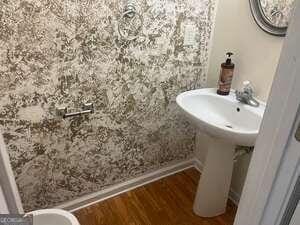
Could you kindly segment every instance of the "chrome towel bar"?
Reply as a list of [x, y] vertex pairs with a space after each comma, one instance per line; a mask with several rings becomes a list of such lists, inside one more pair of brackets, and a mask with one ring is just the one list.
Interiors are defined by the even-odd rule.
[[91, 114], [94, 113], [94, 107], [93, 103], [87, 103], [83, 105], [82, 110], [83, 111], [73, 112], [68, 113], [68, 111], [67, 107], [61, 107], [57, 109], [57, 115], [65, 119], [66, 118], [72, 117], [79, 116], [87, 114]]

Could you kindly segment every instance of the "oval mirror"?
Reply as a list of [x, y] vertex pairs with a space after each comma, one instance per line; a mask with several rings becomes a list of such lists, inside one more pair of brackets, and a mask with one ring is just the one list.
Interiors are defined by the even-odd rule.
[[271, 34], [279, 36], [285, 36], [287, 29], [292, 9], [294, 0], [249, 0], [252, 14], [257, 24], [265, 31]]

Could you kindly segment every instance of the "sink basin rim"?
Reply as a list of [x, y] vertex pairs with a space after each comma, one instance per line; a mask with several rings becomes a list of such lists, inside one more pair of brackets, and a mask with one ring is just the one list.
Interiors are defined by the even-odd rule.
[[[193, 96], [197, 95], [206, 96], [212, 96], [215, 98], [224, 99], [224, 101], [227, 101], [235, 107], [235, 106], [243, 110], [247, 110], [248, 112], [260, 117], [260, 122], [261, 122], [264, 112], [266, 104], [260, 100], [260, 107], [255, 107], [251, 106], [238, 102], [235, 98], [235, 90], [232, 89], [229, 95], [225, 96], [219, 95], [216, 94], [216, 88], [202, 88], [204, 89], [199, 89], [187, 91], [182, 93], [177, 96], [176, 101], [180, 107], [192, 120], [198, 124], [200, 124], [199, 129], [213, 136], [221, 136], [217, 134], [222, 133], [221, 137], [228, 139], [233, 139], [232, 142], [242, 142], [243, 144], [251, 146], [255, 143], [253, 143], [259, 131], [259, 125], [257, 129], [249, 129], [251, 130], [243, 129], [235, 129], [226, 127], [225, 125], [223, 126], [206, 121], [202, 118], [198, 117], [188, 110], [186, 105], [182, 101], [188, 96]], [[237, 139], [236, 136], [238, 136], [240, 140]]]

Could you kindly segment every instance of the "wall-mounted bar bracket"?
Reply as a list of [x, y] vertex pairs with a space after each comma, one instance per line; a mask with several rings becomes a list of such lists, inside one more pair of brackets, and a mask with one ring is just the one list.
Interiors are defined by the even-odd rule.
[[79, 116], [87, 114], [91, 114], [94, 113], [94, 107], [93, 103], [87, 103], [83, 105], [82, 110], [82, 111], [68, 113], [68, 111], [67, 107], [63, 107], [57, 108], [57, 116], [61, 117], [65, 119], [66, 118], [72, 117]]

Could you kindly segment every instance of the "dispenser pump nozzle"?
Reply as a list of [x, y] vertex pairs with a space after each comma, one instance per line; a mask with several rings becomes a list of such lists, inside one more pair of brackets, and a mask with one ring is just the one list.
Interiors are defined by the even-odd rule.
[[228, 58], [226, 60], [226, 64], [229, 65], [231, 64], [231, 56], [234, 54], [231, 52], [227, 52], [226, 54]]

